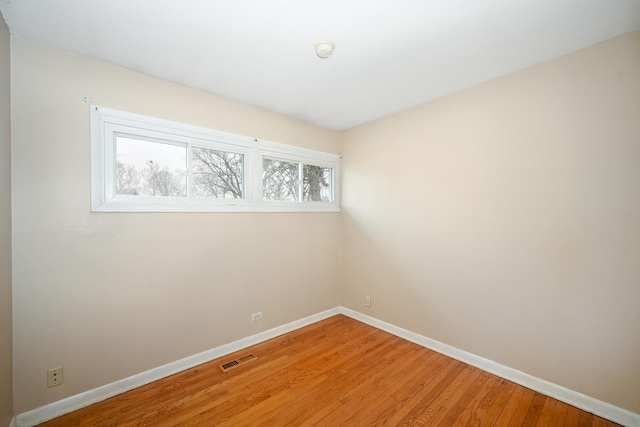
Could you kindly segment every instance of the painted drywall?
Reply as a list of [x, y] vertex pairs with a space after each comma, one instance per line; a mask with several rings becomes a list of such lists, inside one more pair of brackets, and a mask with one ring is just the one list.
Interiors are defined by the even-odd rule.
[[[640, 32], [634, 32], [344, 132], [342, 136], [342, 303], [349, 308], [640, 414], [640, 175]], [[372, 307], [364, 307], [365, 295], [372, 297]]]
[[12, 284], [11, 251], [11, 144], [10, 65], [10, 33], [0, 12], [0, 426], [8, 426], [13, 416], [13, 397], [12, 326]]
[[[11, 51], [13, 110], [13, 204], [15, 412], [19, 413], [67, 397], [339, 305], [339, 213], [90, 213], [90, 139], [89, 103], [194, 125], [336, 153], [340, 134], [257, 108], [204, 93], [14, 36]], [[47, 389], [46, 370], [58, 366], [64, 367], [64, 385]], [[263, 320], [250, 322], [250, 314], [262, 310]]]

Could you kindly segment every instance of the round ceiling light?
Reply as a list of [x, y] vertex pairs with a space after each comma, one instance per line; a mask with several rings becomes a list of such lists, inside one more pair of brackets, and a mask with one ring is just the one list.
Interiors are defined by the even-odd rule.
[[335, 47], [333, 43], [330, 41], [324, 40], [316, 43], [315, 48], [317, 56], [324, 59], [328, 58], [332, 54]]

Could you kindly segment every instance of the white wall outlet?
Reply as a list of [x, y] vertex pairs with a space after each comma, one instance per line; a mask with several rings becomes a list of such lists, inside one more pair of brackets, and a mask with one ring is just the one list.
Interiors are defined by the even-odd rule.
[[52, 387], [60, 385], [63, 383], [63, 368], [61, 367], [57, 367], [59, 368], [54, 368], [47, 371], [47, 383], [48, 387]]
[[369, 296], [365, 296], [365, 306], [370, 307], [371, 307], [371, 297]]
[[254, 321], [262, 319], [262, 312], [258, 312], [253, 314], [252, 313], [251, 320]]

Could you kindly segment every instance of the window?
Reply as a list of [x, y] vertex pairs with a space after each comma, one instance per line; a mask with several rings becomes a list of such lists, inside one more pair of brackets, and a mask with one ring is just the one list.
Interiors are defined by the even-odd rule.
[[299, 162], [263, 157], [263, 176], [262, 180], [264, 200], [320, 202], [331, 202], [333, 175], [333, 168], [320, 166]]
[[192, 149], [192, 164], [193, 190], [192, 195], [195, 197], [204, 197], [244, 199], [244, 155], [232, 152], [197, 147]]
[[292, 201], [299, 201], [299, 164], [283, 160], [263, 158], [263, 174], [262, 178], [263, 196], [263, 200]]
[[333, 168], [311, 165], [304, 165], [303, 170], [303, 201], [322, 202], [331, 202], [332, 187], [331, 187], [333, 172]]
[[207, 211], [339, 211], [338, 189], [339, 163], [338, 155], [230, 134], [94, 106], [91, 110], [92, 118], [91, 176], [92, 180], [92, 210], [98, 212], [170, 212]]
[[139, 139], [134, 136], [115, 134], [115, 140], [117, 173], [116, 178], [116, 195], [164, 196], [187, 197], [186, 175], [187, 165], [186, 160], [187, 146], [168, 143], [161, 141], [155, 141]]

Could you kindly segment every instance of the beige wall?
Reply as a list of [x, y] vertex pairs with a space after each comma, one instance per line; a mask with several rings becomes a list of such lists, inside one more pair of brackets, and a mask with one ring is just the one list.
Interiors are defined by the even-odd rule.
[[[345, 306], [640, 414], [640, 148], [640, 32], [635, 32], [342, 133], [343, 174], [342, 233], [342, 301]], [[372, 308], [364, 307], [364, 295], [372, 296]]]
[[13, 391], [12, 380], [13, 376], [12, 349], [12, 300], [11, 237], [11, 170], [10, 83], [10, 35], [1, 13], [0, 14], [0, 426], [8, 426], [13, 416]]
[[[339, 305], [338, 213], [249, 213], [127, 214], [90, 212], [90, 140], [89, 105], [83, 101], [85, 97], [102, 106], [337, 153], [340, 134], [293, 119], [15, 37], [12, 41], [14, 236], [15, 411], [19, 413], [179, 359]], [[46, 388], [46, 370], [58, 366], [64, 366], [64, 385]], [[251, 323], [250, 314], [262, 310], [263, 320]]]

